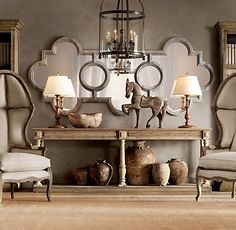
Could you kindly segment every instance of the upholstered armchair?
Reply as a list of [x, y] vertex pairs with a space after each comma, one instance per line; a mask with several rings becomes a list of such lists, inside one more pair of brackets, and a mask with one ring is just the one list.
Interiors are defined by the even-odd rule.
[[217, 124], [218, 128], [218, 139], [216, 145], [206, 150], [206, 155], [200, 158], [198, 166], [196, 173], [196, 179], [197, 193], [196, 200], [198, 201], [201, 194], [201, 180], [204, 179], [210, 179], [208, 180], [216, 179], [228, 181], [232, 181], [232, 194], [231, 196], [233, 199], [235, 191], [236, 171], [236, 73], [235, 73], [225, 79], [220, 85], [213, 101], [212, 111], [216, 119]]
[[50, 190], [52, 183], [52, 176], [50, 160], [44, 156], [44, 149], [32, 149], [29, 141], [26, 136], [28, 124], [32, 116], [34, 110], [34, 106], [31, 100], [31, 97], [26, 86], [20, 77], [14, 72], [6, 70], [0, 70], [0, 122], [1, 126], [0, 139], [0, 205], [2, 202], [2, 192], [4, 183], [10, 183], [11, 193], [11, 198], [14, 199], [14, 185], [15, 183], [19, 184], [25, 182], [39, 182], [43, 180], [47, 180], [47, 189], [46, 194], [49, 202], [50, 200]]

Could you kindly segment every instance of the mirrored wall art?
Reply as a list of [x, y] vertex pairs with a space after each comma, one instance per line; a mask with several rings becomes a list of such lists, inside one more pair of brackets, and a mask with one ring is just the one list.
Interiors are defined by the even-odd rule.
[[[125, 98], [125, 87], [127, 78], [131, 81], [137, 82], [140, 86], [144, 95], [151, 96], [157, 96], [168, 100], [168, 105], [167, 112], [172, 115], [179, 115], [184, 111], [181, 107], [181, 103], [180, 99], [173, 98], [170, 96], [174, 80], [179, 76], [187, 73], [198, 77], [202, 90], [206, 90], [212, 83], [214, 79], [214, 71], [211, 66], [203, 61], [201, 51], [195, 51], [188, 40], [181, 38], [173, 38], [167, 41], [161, 50], [156, 50], [146, 51], [146, 60], [138, 59], [130, 59], [125, 64], [131, 69], [130, 73], [119, 74], [109, 71], [109, 66], [113, 65], [114, 59], [98, 59], [98, 50], [83, 50], [80, 44], [75, 38], [69, 37], [63, 37], [56, 40], [53, 44], [50, 50], [43, 50], [41, 60], [32, 65], [29, 71], [29, 78], [30, 82], [34, 87], [43, 92], [48, 76], [57, 74], [66, 75], [72, 80], [77, 98], [66, 98], [64, 106], [63, 114], [67, 114], [70, 112], [78, 112], [82, 103], [88, 103], [93, 102], [102, 103], [106, 103], [111, 112], [116, 115], [124, 115], [121, 108], [123, 104], [130, 103], [130, 99]], [[44, 98], [42, 100], [52, 102], [52, 99]]]

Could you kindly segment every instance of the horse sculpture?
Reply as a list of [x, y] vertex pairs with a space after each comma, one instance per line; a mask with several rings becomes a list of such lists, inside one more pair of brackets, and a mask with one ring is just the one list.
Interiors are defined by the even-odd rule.
[[123, 104], [122, 106], [122, 110], [125, 114], [129, 115], [130, 111], [135, 110], [137, 115], [136, 124], [135, 128], [138, 128], [139, 122], [139, 117], [140, 109], [143, 108], [151, 108], [152, 112], [152, 115], [146, 124], [146, 128], [150, 128], [150, 121], [156, 117], [160, 118], [159, 119], [159, 128], [163, 127], [162, 126], [162, 122], [165, 114], [166, 113], [167, 101], [166, 99], [164, 100], [158, 97], [147, 97], [141, 94], [142, 93], [141, 88], [137, 83], [133, 82], [129, 82], [127, 78], [126, 85], [126, 98], [130, 97], [131, 93], [133, 94], [132, 96], [131, 103], [133, 104]]

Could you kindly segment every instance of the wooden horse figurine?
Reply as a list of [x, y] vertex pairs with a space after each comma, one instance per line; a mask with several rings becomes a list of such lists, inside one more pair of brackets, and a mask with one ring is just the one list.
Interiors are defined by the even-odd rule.
[[150, 121], [156, 117], [160, 118], [159, 119], [159, 128], [161, 128], [163, 119], [166, 112], [167, 102], [167, 100], [164, 100], [158, 97], [147, 97], [143, 95], [142, 94], [141, 88], [137, 83], [133, 82], [129, 82], [127, 78], [126, 85], [126, 98], [129, 98], [132, 92], [133, 96], [132, 94], [131, 104], [123, 104], [122, 106], [122, 110], [125, 114], [129, 115], [130, 111], [135, 110], [136, 112], [137, 117], [136, 124], [135, 128], [138, 128], [139, 122], [139, 117], [140, 109], [143, 108], [151, 108], [152, 112], [152, 115], [146, 124], [146, 128], [150, 128]]

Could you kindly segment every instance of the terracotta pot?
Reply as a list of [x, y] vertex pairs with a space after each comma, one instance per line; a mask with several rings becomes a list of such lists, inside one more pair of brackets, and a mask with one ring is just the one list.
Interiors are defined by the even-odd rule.
[[152, 165], [152, 174], [155, 184], [159, 186], [166, 186], [168, 182], [170, 175], [170, 168], [168, 163], [156, 163]]
[[79, 185], [87, 185], [88, 183], [89, 173], [89, 169], [87, 168], [79, 168], [72, 170], [72, 174], [78, 186]]
[[128, 184], [133, 185], [146, 185], [150, 184], [151, 177], [152, 173], [152, 165], [155, 161], [155, 157], [153, 152], [152, 151], [149, 147], [145, 145], [145, 141], [135, 141], [132, 147], [128, 147], [126, 150], [126, 158], [127, 176], [127, 180]]
[[113, 173], [113, 169], [111, 165], [104, 160], [97, 160], [97, 161], [94, 165], [90, 167], [90, 177], [91, 181], [94, 185], [105, 186], [103, 185], [108, 185], [112, 177]]
[[167, 163], [169, 163], [170, 170], [170, 174], [169, 183], [173, 185], [178, 185], [182, 184], [185, 180], [187, 176], [188, 172], [188, 167], [187, 163], [179, 159], [172, 158], [174, 159], [170, 159]]

